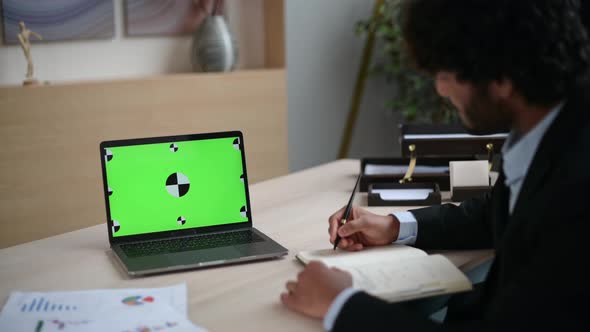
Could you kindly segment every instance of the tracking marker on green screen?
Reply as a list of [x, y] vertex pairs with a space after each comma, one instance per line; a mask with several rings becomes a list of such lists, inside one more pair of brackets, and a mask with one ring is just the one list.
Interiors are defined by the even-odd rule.
[[177, 197], [181, 197], [187, 194], [189, 190], [190, 186], [190, 182], [187, 176], [181, 173], [176, 172], [167, 177], [166, 184], [166, 189], [172, 196]]

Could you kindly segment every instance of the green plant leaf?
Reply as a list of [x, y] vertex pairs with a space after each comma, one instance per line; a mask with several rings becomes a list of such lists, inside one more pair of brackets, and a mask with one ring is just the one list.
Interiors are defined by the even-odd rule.
[[448, 107], [448, 103], [436, 93], [432, 78], [423, 76], [410, 67], [408, 56], [405, 52], [401, 26], [401, 0], [386, 0], [378, 7], [378, 15], [356, 22], [355, 30], [359, 36], [367, 35], [370, 31], [375, 32], [378, 44], [380, 56], [376, 62], [371, 65], [370, 74], [383, 76], [388, 84], [394, 84], [396, 88], [396, 99], [385, 102], [385, 107], [400, 112], [406, 121], [440, 121], [444, 122], [457, 121], [456, 113], [452, 107]]

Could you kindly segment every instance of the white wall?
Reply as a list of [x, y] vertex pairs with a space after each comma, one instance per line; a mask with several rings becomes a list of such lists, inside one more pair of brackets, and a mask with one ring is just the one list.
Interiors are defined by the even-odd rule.
[[[33, 44], [32, 51], [36, 78], [42, 81], [60, 82], [69, 81], [139, 77], [169, 73], [191, 72], [190, 56], [191, 36], [126, 37], [124, 31], [123, 0], [115, 0], [115, 37], [111, 40], [89, 40]], [[259, 68], [264, 66], [264, 44], [262, 0], [228, 0], [228, 19], [231, 29], [239, 43], [240, 57], [239, 68]], [[19, 45], [0, 45], [0, 85], [8, 85], [21, 84], [26, 72], [26, 62]]]
[[[357, 0], [330, 0], [314, 1], [286, 0], [286, 49], [287, 59], [289, 166], [292, 172], [336, 159], [350, 105], [365, 39], [356, 36], [354, 32], [355, 21], [371, 16], [373, 1]], [[397, 142], [397, 118], [382, 107], [388, 96], [388, 88], [380, 79], [370, 78], [367, 83], [352, 142], [348, 157], [375, 157], [399, 155], [399, 146]]]

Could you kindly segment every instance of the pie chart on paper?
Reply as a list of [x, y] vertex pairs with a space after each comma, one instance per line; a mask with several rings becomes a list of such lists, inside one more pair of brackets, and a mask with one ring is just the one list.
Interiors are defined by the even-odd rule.
[[132, 306], [142, 305], [145, 303], [150, 303], [154, 302], [154, 298], [150, 296], [142, 297], [144, 296], [131, 296], [123, 299], [122, 302], [123, 303], [127, 305]]

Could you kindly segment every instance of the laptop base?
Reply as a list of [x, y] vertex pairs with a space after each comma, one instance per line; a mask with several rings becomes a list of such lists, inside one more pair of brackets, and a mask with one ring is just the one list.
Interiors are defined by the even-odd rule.
[[219, 247], [210, 249], [201, 249], [170, 253], [155, 254], [146, 256], [132, 257], [128, 257], [125, 253], [120, 244], [115, 244], [111, 247], [117, 259], [124, 268], [129, 276], [139, 276], [167, 272], [225, 265], [251, 261], [269, 259], [281, 257], [288, 254], [288, 250], [270, 238], [254, 228], [248, 229], [264, 240], [251, 243]]

